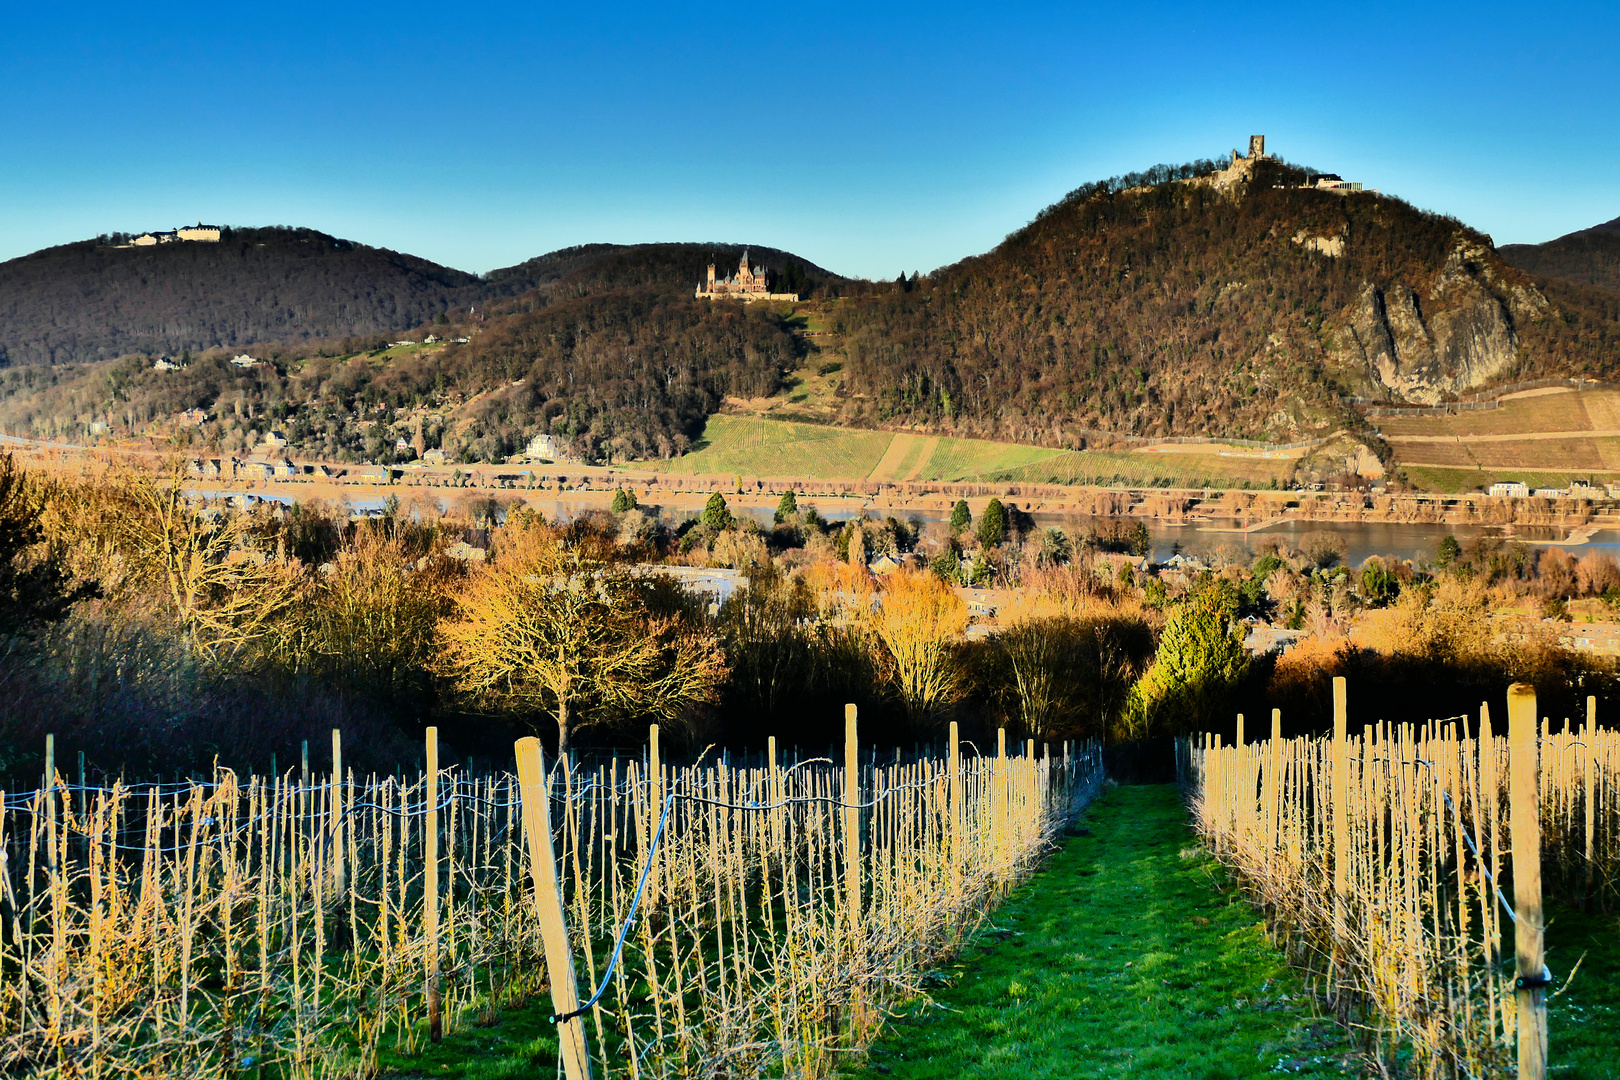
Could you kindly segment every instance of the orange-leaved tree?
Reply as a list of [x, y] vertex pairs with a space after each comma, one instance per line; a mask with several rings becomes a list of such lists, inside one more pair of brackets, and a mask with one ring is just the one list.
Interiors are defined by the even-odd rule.
[[625, 568], [609, 562], [590, 544], [564, 542], [542, 526], [522, 521], [503, 528], [492, 563], [474, 571], [455, 602], [456, 615], [441, 625], [444, 665], [460, 690], [473, 699], [520, 711], [533, 726], [538, 715], [549, 714], [557, 721], [560, 753], [567, 752], [573, 733], [582, 726], [615, 718], [677, 719], [690, 707], [713, 700], [727, 669], [717, 637], [688, 617], [660, 612], [655, 589]]
[[924, 723], [936, 710], [954, 701], [961, 692], [963, 677], [956, 649], [969, 620], [965, 603], [933, 573], [927, 571], [899, 570], [882, 580], [870, 617], [872, 632], [884, 647], [893, 684], [912, 723]]

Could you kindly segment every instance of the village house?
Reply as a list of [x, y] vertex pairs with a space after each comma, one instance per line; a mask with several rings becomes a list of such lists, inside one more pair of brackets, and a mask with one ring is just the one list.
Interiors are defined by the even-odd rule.
[[560, 455], [558, 441], [554, 435], [548, 434], [537, 434], [530, 440], [525, 449], [525, 456], [532, 461], [540, 461], [545, 462], [558, 460]]
[[1525, 483], [1517, 481], [1497, 481], [1490, 485], [1488, 494], [1492, 496], [1505, 497], [1528, 497], [1529, 493], [1528, 487]]

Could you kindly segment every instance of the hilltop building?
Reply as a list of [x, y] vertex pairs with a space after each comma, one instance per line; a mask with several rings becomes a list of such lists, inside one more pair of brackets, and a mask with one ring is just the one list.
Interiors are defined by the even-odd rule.
[[146, 233], [131, 239], [131, 246], [154, 246], [165, 243], [184, 242], [206, 242], [217, 243], [221, 241], [222, 231], [221, 226], [205, 225], [200, 222], [193, 226], [188, 226], [162, 233]]
[[[1264, 135], [1250, 135], [1247, 156], [1242, 156], [1233, 149], [1230, 164], [1206, 176], [1196, 178], [1188, 183], [1209, 185], [1219, 190], [1233, 189], [1240, 183], [1249, 179], [1257, 165], [1263, 162], [1277, 160], [1275, 156], [1266, 153]], [[1346, 195], [1365, 191], [1363, 183], [1347, 181], [1335, 174], [1322, 174], [1309, 177], [1300, 187]], [[1375, 189], [1371, 194], [1379, 194]]]
[[750, 267], [749, 254], [745, 249], [735, 276], [717, 280], [715, 263], [708, 264], [706, 281], [697, 287], [695, 297], [702, 299], [726, 298], [748, 301], [760, 300], [775, 301], [799, 301], [799, 295], [795, 293], [769, 293], [764, 268]]

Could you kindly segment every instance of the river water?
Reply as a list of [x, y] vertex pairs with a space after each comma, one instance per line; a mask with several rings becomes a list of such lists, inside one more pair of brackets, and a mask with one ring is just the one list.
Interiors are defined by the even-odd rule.
[[[1179, 549], [1193, 555], [1254, 553], [1279, 541], [1290, 550], [1300, 549], [1309, 534], [1327, 534], [1336, 540], [1349, 566], [1358, 566], [1371, 556], [1416, 560], [1433, 559], [1440, 539], [1450, 534], [1464, 544], [1481, 535], [1505, 536], [1501, 527], [1433, 524], [1290, 521], [1245, 532], [1237, 521], [1175, 524], [1153, 519], [1141, 519], [1147, 527], [1154, 561], [1163, 562]], [[926, 524], [945, 524], [951, 515], [945, 510], [863, 505], [861, 500], [809, 497], [800, 500], [803, 508], [814, 506], [827, 521], [841, 522], [859, 515], [878, 518], [890, 516]], [[569, 519], [589, 509], [602, 509], [606, 499], [601, 493], [572, 497], [527, 500], [548, 517]], [[1590, 543], [1567, 546], [1571, 556], [1602, 552], [1620, 558], [1620, 530], [1599, 530]], [[1553, 527], [1520, 527], [1514, 528], [1510, 538], [1529, 544], [1546, 544], [1560, 540], [1563, 532]], [[733, 498], [733, 513], [769, 528], [773, 520], [774, 506], [745, 504]], [[1033, 513], [1037, 528], [1076, 526], [1083, 528], [1086, 520], [1071, 514]], [[385, 501], [380, 498], [349, 498], [350, 509], [361, 512], [380, 512]], [[671, 514], [678, 519], [696, 511], [671, 509]], [[268, 496], [276, 501], [291, 502], [287, 496]], [[441, 508], [448, 508], [449, 500], [440, 498]]]

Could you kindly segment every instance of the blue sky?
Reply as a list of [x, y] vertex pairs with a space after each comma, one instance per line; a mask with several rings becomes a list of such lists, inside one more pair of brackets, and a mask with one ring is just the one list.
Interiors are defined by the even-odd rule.
[[1505, 242], [1534, 242], [1620, 216], [1620, 4], [1010, 4], [764, 3], [761, 16], [742, 15], [745, 4], [455, 4], [53, 5], [31, 2], [0, 4], [0, 259], [107, 231], [164, 228], [191, 221], [303, 225], [481, 272], [576, 242], [670, 240], [753, 242], [787, 248], [844, 274], [890, 277], [986, 250], [1078, 183], [1124, 171], [1222, 153], [1263, 131], [1272, 151], [1458, 217]]

